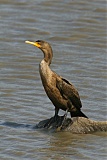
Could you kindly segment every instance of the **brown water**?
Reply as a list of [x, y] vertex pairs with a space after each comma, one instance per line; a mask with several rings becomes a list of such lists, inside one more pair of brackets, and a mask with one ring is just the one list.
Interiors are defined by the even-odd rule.
[[52, 46], [54, 53], [53, 63], [52, 63], [51, 68], [59, 74], [71, 81], [79, 91], [83, 105], [82, 109], [87, 116], [94, 120], [99, 120], [101, 121], [106, 120], [107, 86], [106, 80], [107, 76], [106, 67], [107, 67], [106, 60], [106, 12], [106, 1], [100, 0], [95, 0], [91, 1], [85, 0], [61, 0], [31, 0], [33, 1], [25, 0], [1, 0], [0, 3], [0, 96], [0, 160], [41, 160], [39, 159], [48, 160], [54, 159], [57, 160], [68, 160], [72, 159], [97, 160], [106, 159], [107, 153], [107, 140], [107, 133], [101, 133], [82, 135], [74, 135], [70, 133], [54, 133], [35, 130], [31, 128], [40, 121], [54, 115], [54, 108], [45, 93], [42, 86], [38, 70], [38, 66], [43, 57], [43, 55], [40, 50], [24, 43], [25, 40], [36, 40], [40, 39], [48, 41]]

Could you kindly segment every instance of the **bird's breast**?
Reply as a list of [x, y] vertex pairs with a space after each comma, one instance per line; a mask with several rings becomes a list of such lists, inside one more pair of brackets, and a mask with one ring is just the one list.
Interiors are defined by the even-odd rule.
[[51, 84], [52, 80], [52, 72], [50, 68], [47, 63], [43, 60], [42, 60], [39, 66], [39, 70], [41, 78], [43, 85]]

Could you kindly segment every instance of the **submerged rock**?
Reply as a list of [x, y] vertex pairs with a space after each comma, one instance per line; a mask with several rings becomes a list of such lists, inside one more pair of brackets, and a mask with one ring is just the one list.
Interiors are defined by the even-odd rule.
[[39, 128], [43, 128], [56, 131], [68, 131], [72, 133], [84, 134], [89, 133], [104, 131], [106, 132], [107, 130], [107, 121], [94, 121], [87, 118], [81, 117], [66, 118], [65, 120], [64, 116], [59, 116], [55, 119], [56, 118], [52, 117], [49, 119], [44, 120], [39, 122], [36, 127]]

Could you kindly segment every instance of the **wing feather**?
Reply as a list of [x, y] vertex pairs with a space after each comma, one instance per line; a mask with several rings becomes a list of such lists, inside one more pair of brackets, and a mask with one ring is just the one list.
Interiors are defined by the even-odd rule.
[[67, 80], [61, 77], [59, 78], [57, 78], [56, 82], [56, 86], [60, 92], [60, 94], [61, 94], [63, 98], [70, 100], [74, 107], [78, 108], [79, 110], [82, 106], [82, 105], [79, 94], [77, 90], [72, 84], [73, 83], [71, 83]]

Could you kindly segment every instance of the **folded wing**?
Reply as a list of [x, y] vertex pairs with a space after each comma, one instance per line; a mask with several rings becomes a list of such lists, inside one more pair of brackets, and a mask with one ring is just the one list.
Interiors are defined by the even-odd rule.
[[61, 77], [57, 79], [56, 82], [56, 86], [60, 92], [60, 93], [64, 99], [68, 99], [76, 109], [81, 110], [79, 109], [83, 106], [82, 105], [79, 94], [77, 90], [70, 82], [65, 79]]

